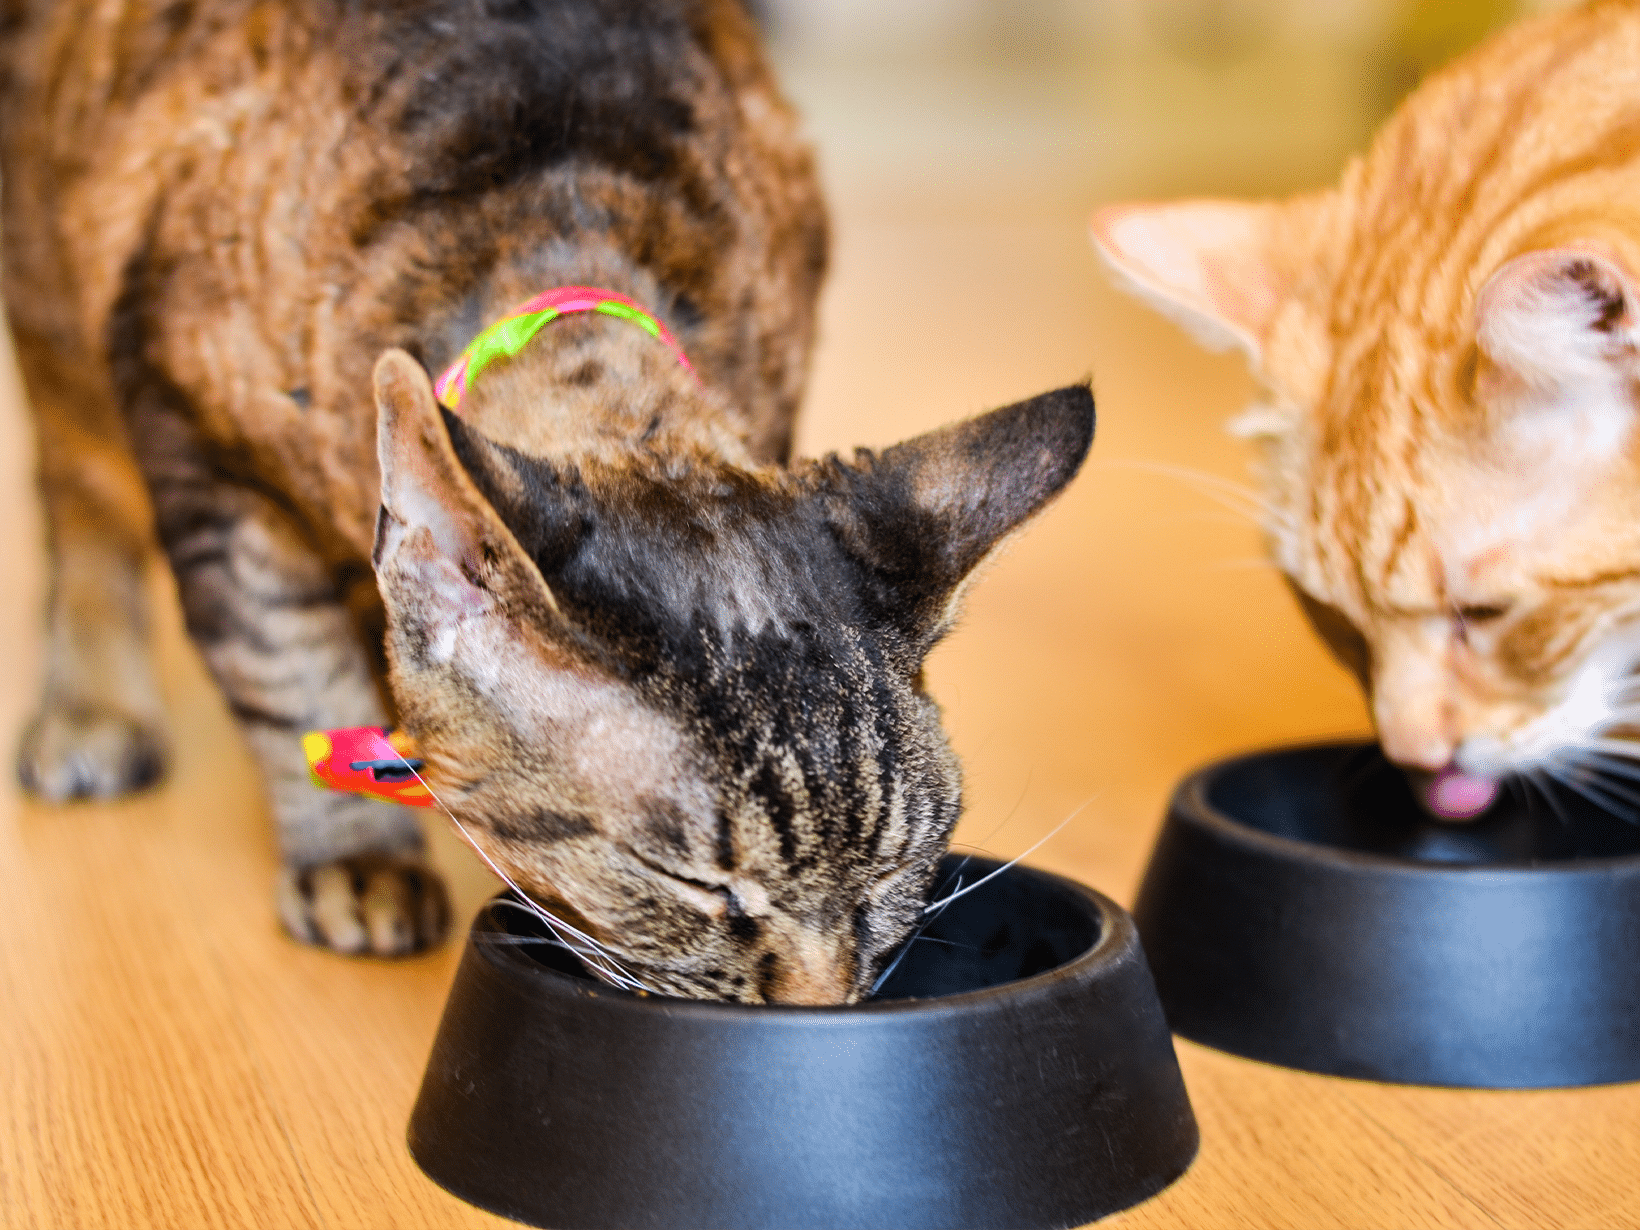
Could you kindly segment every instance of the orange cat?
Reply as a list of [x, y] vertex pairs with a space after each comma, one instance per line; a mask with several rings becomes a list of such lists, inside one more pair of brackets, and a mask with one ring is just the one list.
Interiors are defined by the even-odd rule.
[[1558, 782], [1619, 812], [1633, 810], [1635, 669], [1640, 663], [1640, 463], [1634, 423], [1637, 407], [1636, 311], [1640, 298], [1640, 4], [1620, 0], [1522, 22], [1432, 77], [1407, 100], [1335, 188], [1274, 203], [1199, 201], [1105, 208], [1092, 222], [1097, 245], [1127, 284], [1210, 340], [1244, 349], [1268, 394], [1235, 428], [1263, 445], [1270, 546], [1316, 626], [1367, 687], [1384, 752], [1411, 772], [1432, 812], [1453, 819], [1484, 812], [1508, 774]]

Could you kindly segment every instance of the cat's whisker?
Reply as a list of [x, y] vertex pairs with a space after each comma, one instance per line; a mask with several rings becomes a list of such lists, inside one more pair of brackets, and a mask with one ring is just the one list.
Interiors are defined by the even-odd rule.
[[1617, 818], [1631, 822], [1640, 822], [1640, 806], [1626, 804], [1621, 800], [1606, 792], [1604, 788], [1596, 785], [1592, 782], [1585, 780], [1578, 783], [1567, 783], [1567, 785], [1594, 803], [1603, 811]]
[[[489, 935], [487, 942], [519, 946], [535, 944], [544, 944], [563, 949], [577, 956], [587, 965], [601, 962], [604, 954], [583, 945], [572, 943], [558, 936], [506, 935]], [[518, 901], [504, 897], [496, 904], [515, 908], [536, 918], [536, 913]], [[607, 971], [608, 979], [619, 986], [630, 981], [613, 971]], [[626, 989], [641, 989], [645, 988], [627, 987]]]
[[[925, 914], [912, 933], [901, 945], [893, 960], [884, 969], [873, 982], [867, 996], [874, 995], [893, 973], [909, 952], [913, 944], [924, 938], [923, 933], [938, 917], [938, 913], [929, 916]], [[960, 875], [957, 881], [960, 887], [961, 882]]]
[[1170, 528], [1189, 527], [1204, 524], [1245, 526], [1248, 522], [1251, 511], [1235, 510], [1221, 507], [1217, 509], [1182, 510], [1158, 519], [1157, 526]]
[[1615, 765], [1610, 770], [1598, 759], [1599, 753], [1578, 754], [1577, 749], [1567, 749], [1567, 753], [1556, 761], [1560, 768], [1584, 781], [1593, 779], [1593, 783], [1610, 793], [1623, 798], [1640, 807], [1640, 793], [1635, 793], [1632, 787], [1621, 785], [1615, 780], [1627, 776], [1632, 779], [1633, 773], [1620, 773], [1615, 771]]
[[1505, 790], [1524, 807], [1529, 816], [1532, 812], [1532, 796], [1518, 775], [1512, 775], [1502, 778], [1502, 784]]
[[[983, 858], [992, 857], [989, 851], [983, 844], [977, 845], [964, 843], [961, 850], [962, 859], [933, 891], [933, 895], [937, 898], [954, 881], [958, 888], [962, 887], [962, 874], [969, 862], [976, 857]], [[952, 853], [959, 852], [954, 844], [949, 848]], [[993, 830], [992, 837], [1003, 826], [999, 825], [997, 830]]]
[[1630, 758], [1590, 750], [1584, 751], [1581, 759], [1599, 772], [1640, 781], [1640, 764]]
[[1625, 740], [1596, 736], [1583, 739], [1575, 746], [1581, 751], [1604, 754], [1614, 759], [1640, 763], [1640, 744]]
[[1268, 501], [1254, 489], [1221, 476], [1170, 464], [1139, 459], [1107, 459], [1093, 464], [1100, 466], [1136, 469], [1172, 479], [1193, 487], [1202, 495], [1213, 500], [1230, 511], [1261, 526], [1268, 522], [1286, 530], [1292, 525], [1289, 516]]
[[[926, 908], [912, 933], [902, 943], [892, 962], [878, 975], [867, 994], [873, 996], [908, 954], [913, 944], [925, 939], [924, 932], [940, 915], [956, 894], [952, 894], [937, 910], [930, 913]], [[936, 892], [955, 880], [959, 893], [962, 888], [962, 870], [974, 855], [967, 855]], [[1001, 829], [1000, 823], [992, 834]]]
[[907, 943], [916, 942], [937, 944], [953, 948], [974, 949], [975, 945], [962, 944], [940, 937], [924, 935], [916, 935]]
[[1630, 790], [1619, 787], [1612, 779], [1596, 776], [1593, 780], [1583, 779], [1586, 784], [1610, 801], [1605, 806], [1605, 810], [1617, 817], [1633, 823], [1640, 823], [1640, 796]]
[[[487, 936], [486, 943], [513, 946], [545, 945], [563, 949], [581, 957], [592, 955], [590, 950], [571, 944], [552, 936], [503, 934]], [[507, 901], [502, 904], [516, 905], [516, 902]]]
[[1027, 849], [972, 884], [926, 906], [924, 910], [925, 915], [942, 908], [1010, 869], [1054, 837], [1092, 803], [1095, 796], [1090, 796], [1062, 821], [1043, 837]]
[[[988, 834], [978, 843], [961, 843], [968, 852], [956, 870], [960, 871], [966, 865], [970, 858], [976, 855], [982, 856], [986, 854], [986, 846], [1013, 818], [1029, 792], [1033, 773], [1028, 770], [1025, 782], [1014, 803]], [[947, 849], [955, 849], [956, 843], [952, 843]]]
[[1520, 778], [1523, 783], [1536, 789], [1541, 795], [1564, 827], [1570, 827], [1570, 820], [1554, 796], [1551, 784], [1544, 781], [1540, 770], [1535, 769], [1523, 773]]
[[1634, 784], [1640, 783], [1640, 776], [1630, 772], [1619, 772], [1609, 766], [1590, 766], [1594, 781], [1610, 792], [1620, 793], [1640, 808], [1640, 796], [1633, 796]]
[[[464, 839], [480, 858], [516, 895], [516, 905], [535, 915], [562, 942], [562, 932], [590, 947], [597, 959], [583, 957], [584, 963], [606, 981], [622, 989], [655, 992], [620, 963], [599, 941], [553, 915], [538, 904], [503, 870], [494, 861], [408, 760], [400, 755], [400, 763], [427, 791], [439, 808], [444, 811]], [[566, 941], [564, 947], [572, 947]]]
[[[499, 905], [515, 909], [531, 916], [556, 930], [549, 941], [577, 953], [600, 960], [610, 959], [610, 954], [595, 940], [553, 916], [545, 915], [533, 900], [509, 897], [499, 900]], [[579, 939], [581, 943], [573, 943], [557, 933], [558, 929], [568, 932], [572, 940]], [[524, 937], [540, 939], [545, 937]]]
[[1097, 464], [1113, 467], [1122, 467], [1141, 470], [1193, 485], [1203, 492], [1210, 490], [1227, 498], [1238, 499], [1249, 507], [1277, 515], [1278, 511], [1255, 487], [1218, 474], [1156, 460], [1127, 458], [1123, 459], [1105, 459]]
[[1581, 779], [1607, 794], [1627, 802], [1640, 814], [1640, 793], [1633, 787], [1623, 783], [1623, 779], [1630, 781], [1640, 780], [1640, 767], [1624, 766], [1620, 772], [1616, 765], [1608, 766], [1596, 760], [1596, 754], [1570, 760], [1570, 772], [1586, 774]]
[[[557, 943], [578, 955], [586, 965], [606, 981], [620, 988], [630, 990], [651, 990], [632, 975], [598, 941], [552, 915], [543, 909], [515, 886], [513, 890], [518, 899], [506, 899], [503, 904], [519, 909], [538, 919], [551, 931]], [[562, 931], [581, 943], [577, 944], [563, 938]]]
[[[649, 991], [647, 987], [607, 965], [602, 953], [566, 941], [561, 938], [550, 937], [508, 937], [507, 942], [519, 944], [534, 942], [550, 944], [570, 952], [576, 956], [584, 967], [593, 972], [603, 981], [620, 989], [632, 991]], [[504, 904], [514, 905], [535, 917], [534, 911], [526, 909], [518, 902], [508, 901]]]
[[962, 872], [972, 858], [976, 856], [983, 856], [983, 852], [977, 851], [965, 855], [961, 861], [934, 891], [936, 895], [944, 891], [944, 889], [954, 881], [960, 889], [962, 882]]
[[1000, 821], [977, 843], [949, 843], [948, 850], [955, 853], [959, 848], [965, 851], [962, 860], [935, 892], [935, 896], [954, 878], [958, 878], [960, 884], [960, 874], [974, 856], [988, 857], [987, 845], [1013, 818], [1029, 791], [1032, 777], [1028, 771], [1026, 781], [1014, 803]]
[[[1030, 789], [1030, 776], [1028, 772], [1026, 782], [1014, 804], [992, 830], [978, 844], [962, 843], [966, 851], [962, 859], [946, 878], [933, 892], [936, 897], [954, 878], [960, 887], [962, 872], [974, 856], [986, 856], [986, 844], [1000, 832], [1014, 816]], [[957, 844], [953, 843], [947, 848], [954, 852]]]
[[1557, 771], [1546, 764], [1543, 769], [1557, 782], [1581, 796], [1602, 810], [1623, 819], [1634, 820], [1640, 817], [1640, 808], [1633, 806], [1625, 807], [1621, 799], [1586, 779], [1580, 780], [1574, 775]]

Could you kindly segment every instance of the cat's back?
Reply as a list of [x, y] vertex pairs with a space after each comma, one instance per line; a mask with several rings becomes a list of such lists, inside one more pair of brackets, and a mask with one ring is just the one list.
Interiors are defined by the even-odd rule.
[[109, 208], [94, 209], [103, 248], [119, 248], [110, 214], [146, 215], [159, 195], [174, 197], [205, 181], [227, 198], [239, 165], [257, 164], [255, 178], [304, 192], [312, 211], [351, 212], [352, 239], [361, 240], [400, 213], [483, 194], [558, 164], [581, 160], [639, 181], [704, 169], [746, 126], [739, 112], [747, 91], [770, 90], [749, 25], [736, 0], [403, 0], [122, 0], [11, 0], [2, 29], [4, 167], [37, 215], [62, 215], [100, 196]]
[[1270, 339], [1266, 362], [1285, 394], [1318, 411], [1316, 447], [1349, 475], [1370, 464], [1398, 474], [1407, 444], [1464, 415], [1465, 397], [1451, 395], [1467, 381], [1473, 352], [1473, 314], [1482, 286], [1511, 257], [1575, 240], [1599, 244], [1640, 266], [1640, 121], [1640, 0], [1603, 0], [1517, 23], [1424, 80], [1387, 121], [1365, 154], [1350, 161], [1337, 188], [1288, 202], [1283, 219], [1290, 241], [1270, 258], [1294, 291], [1286, 322]]
[[[220, 443], [252, 441], [262, 481], [285, 490], [323, 486], [306, 472], [316, 438], [340, 440], [337, 467], [369, 466], [374, 426], [369, 369], [385, 347], [404, 346], [434, 369], [451, 360], [484, 322], [553, 281], [552, 251], [606, 252], [576, 265], [596, 278], [599, 259], [640, 297], [663, 285], [685, 316], [673, 320], [698, 366], [744, 410], [765, 453], [781, 450], [802, 382], [814, 293], [825, 261], [824, 215], [808, 150], [763, 61], [755, 28], [740, 0], [26, 0], [6, 28], [0, 132], [7, 296], [15, 325], [61, 352], [108, 353], [116, 384], [122, 363], [175, 389]], [[311, 509], [369, 547], [369, 509]]]
[[[1353, 162], [1342, 179], [1340, 233], [1351, 237], [1340, 264], [1338, 309], [1371, 310], [1377, 301], [1419, 302], [1430, 319], [1458, 319], [1486, 273], [1519, 251], [1558, 242], [1568, 226], [1586, 236], [1640, 242], [1640, 215], [1629, 204], [1640, 182], [1640, 0], [1605, 0], [1519, 23], [1434, 75], [1415, 92], [1384, 127], [1365, 156]], [[1340, 333], [1353, 327], [1346, 319], [1334, 322]]]
[[[7, 128], [35, 126], [55, 133], [50, 152], [66, 158], [76, 138], [119, 125], [135, 112], [178, 128], [188, 116], [151, 114], [165, 102], [262, 93], [320, 71], [336, 83], [334, 91], [290, 99], [293, 114], [343, 102], [351, 119], [398, 144], [411, 145], [438, 130], [465, 129], [461, 150], [415, 150], [484, 155], [484, 144], [528, 144], [536, 155], [590, 147], [631, 159], [634, 147], [665, 145], [665, 136], [691, 129], [715, 76], [733, 87], [761, 75], [751, 28], [737, 0], [357, 0], [6, 0], [0, 7], [0, 62], [7, 72]], [[482, 161], [470, 168], [477, 179], [497, 169]]]

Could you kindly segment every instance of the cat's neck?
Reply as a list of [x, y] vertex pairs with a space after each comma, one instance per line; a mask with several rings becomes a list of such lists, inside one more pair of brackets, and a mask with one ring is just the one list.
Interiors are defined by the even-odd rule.
[[688, 459], [740, 466], [753, 466], [745, 418], [662, 343], [630, 321], [589, 313], [562, 317], [547, 324], [517, 355], [486, 367], [469, 385], [458, 410], [463, 420], [488, 439], [533, 457], [594, 459], [611, 464], [632, 456]]

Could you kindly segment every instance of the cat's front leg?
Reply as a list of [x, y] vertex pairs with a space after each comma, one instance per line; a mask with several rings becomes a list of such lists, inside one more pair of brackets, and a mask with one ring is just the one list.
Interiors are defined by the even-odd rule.
[[448, 928], [448, 905], [442, 880], [426, 861], [424, 839], [411, 812], [354, 795], [321, 790], [312, 785], [301, 743], [303, 731], [319, 728], [386, 724], [387, 716], [360, 632], [332, 570], [306, 540], [289, 514], [258, 492], [233, 484], [179, 474], [154, 486], [160, 533], [175, 570], [187, 625], [232, 708], [261, 767], [277, 825], [283, 866], [277, 901], [284, 927], [300, 940], [346, 953], [405, 954], [438, 943]]
[[39, 709], [23, 735], [17, 758], [18, 777], [25, 788], [46, 799], [109, 798], [153, 784], [164, 771], [167, 752], [164, 715], [147, 643], [145, 573], [154, 549], [147, 496], [105, 389], [24, 328], [15, 330], [16, 352], [38, 424], [40, 490], [47, 519], [51, 574], [43, 686]]

